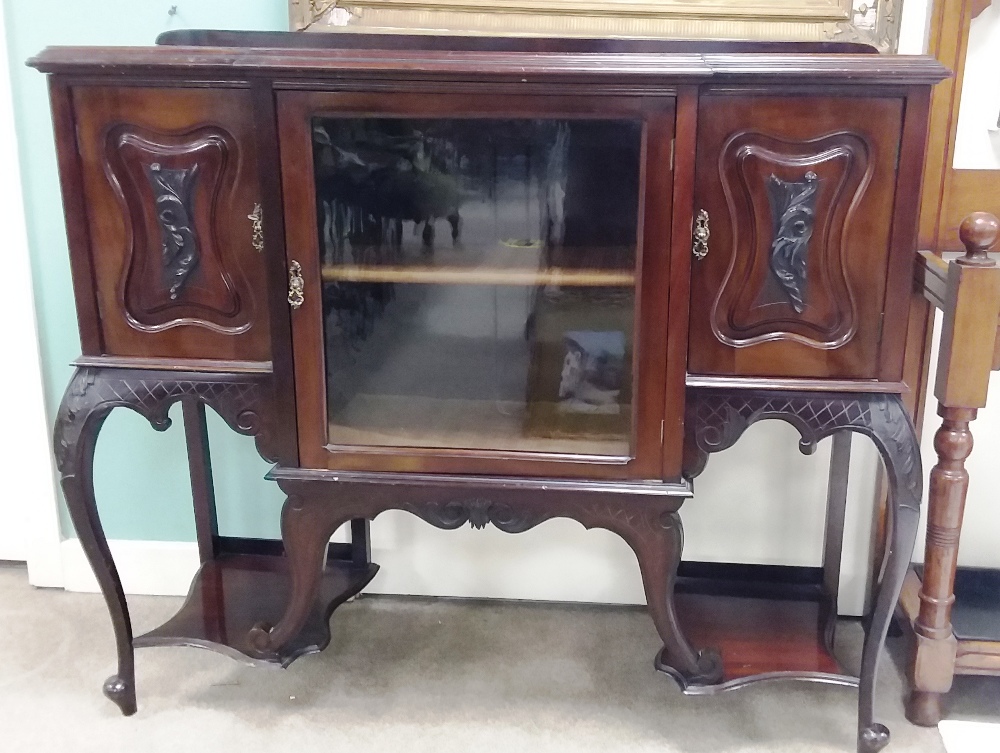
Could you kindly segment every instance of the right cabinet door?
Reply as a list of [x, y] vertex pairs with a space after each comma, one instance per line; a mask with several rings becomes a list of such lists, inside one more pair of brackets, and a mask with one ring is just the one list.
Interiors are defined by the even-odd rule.
[[704, 96], [700, 102], [693, 243], [689, 371], [693, 374], [855, 379], [877, 378], [883, 326], [882, 319], [891, 251], [891, 231], [903, 103], [901, 99], [718, 95]]

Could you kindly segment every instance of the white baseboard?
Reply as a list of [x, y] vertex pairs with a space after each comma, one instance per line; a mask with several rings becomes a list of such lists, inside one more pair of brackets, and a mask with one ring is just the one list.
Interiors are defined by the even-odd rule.
[[[148, 595], [183, 596], [188, 593], [192, 579], [200, 564], [197, 545], [192, 542], [171, 542], [112, 540], [109, 545], [121, 578], [124, 591], [129, 595]], [[62, 541], [63, 585], [67, 591], [97, 593], [99, 589], [96, 579], [77, 538]]]
[[[376, 594], [434, 596], [595, 603], [644, 604], [641, 579], [630, 551], [622, 557], [624, 568], [614, 568], [615, 559], [592, 562], [581, 551], [576, 561], [564, 552], [561, 559], [571, 558], [572, 572], [553, 573], [551, 578], [530, 580], [525, 573], [515, 569], [509, 562], [502, 572], [488, 578], [485, 566], [456, 568], [454, 562], [470, 557], [470, 552], [459, 550], [450, 558], [445, 552], [427, 562], [412, 551], [395, 547], [375, 548], [372, 557], [385, 568], [365, 591]], [[109, 544], [126, 595], [186, 596], [200, 563], [196, 543], [120, 540], [111, 540]], [[99, 587], [78, 539], [73, 537], [60, 543], [64, 589], [75, 592], [98, 593]], [[566, 562], [552, 563], [548, 554], [539, 551], [534, 568], [566, 566]], [[455, 577], [456, 570], [465, 576]]]

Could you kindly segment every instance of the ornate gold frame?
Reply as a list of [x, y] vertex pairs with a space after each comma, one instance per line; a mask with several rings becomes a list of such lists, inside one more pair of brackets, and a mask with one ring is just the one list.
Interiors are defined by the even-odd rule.
[[859, 41], [876, 45], [882, 52], [896, 51], [902, 0], [289, 0], [290, 23], [293, 30], [325, 31], [422, 32], [538, 36], [577, 36], [832, 41]]

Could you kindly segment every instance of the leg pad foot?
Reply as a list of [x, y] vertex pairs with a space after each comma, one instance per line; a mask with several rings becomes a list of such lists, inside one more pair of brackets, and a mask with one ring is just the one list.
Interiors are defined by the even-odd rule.
[[104, 695], [118, 706], [124, 716], [130, 716], [136, 713], [137, 709], [136, 697], [134, 683], [123, 679], [117, 675], [113, 675], [106, 680], [103, 687]]
[[694, 673], [683, 673], [672, 666], [666, 647], [658, 653], [654, 663], [655, 669], [671, 676], [683, 690], [692, 685], [711, 685], [720, 683], [723, 678], [723, 666], [721, 654], [717, 649], [704, 649], [698, 653], [698, 671]]
[[890, 740], [890, 733], [887, 727], [878, 723], [873, 723], [870, 727], [866, 727], [860, 731], [858, 739], [858, 753], [877, 753], [887, 746]]

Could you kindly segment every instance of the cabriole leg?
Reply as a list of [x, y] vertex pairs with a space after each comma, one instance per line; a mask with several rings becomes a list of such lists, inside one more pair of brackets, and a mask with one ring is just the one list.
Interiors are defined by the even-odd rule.
[[109, 610], [114, 630], [118, 661], [118, 672], [106, 681], [103, 688], [105, 695], [117, 705], [125, 716], [136, 712], [133, 636], [129, 613], [121, 582], [102, 527], [95, 499], [93, 480], [93, 465], [96, 442], [102, 426], [113, 407], [104, 401], [95, 387], [96, 372], [86, 369], [78, 369], [69, 385], [61, 404], [54, 430], [54, 450], [67, 507], [84, 552], [93, 570]]
[[650, 615], [664, 644], [655, 661], [656, 668], [671, 675], [683, 689], [691, 685], [709, 685], [721, 682], [723, 671], [721, 656], [715, 649], [695, 650], [687, 640], [677, 618], [674, 597], [677, 570], [681, 560], [683, 545], [683, 528], [677, 509], [681, 503], [658, 504], [646, 503], [640, 506], [631, 501], [609, 500], [605, 503], [584, 506], [566, 505], [558, 515], [575, 519], [588, 528], [604, 528], [622, 537], [633, 551], [638, 561]]
[[[320, 494], [310, 494], [298, 491], [288, 495], [282, 513], [282, 536], [290, 579], [289, 602], [280, 620], [273, 626], [264, 622], [259, 623], [252, 628], [249, 635], [249, 645], [259, 658], [271, 661], [278, 660], [280, 649], [299, 634], [309, 616], [318, 594], [330, 538], [342, 525], [358, 517], [357, 513], [332, 505]], [[358, 557], [359, 549], [354, 547], [354, 556]]]
[[871, 435], [883, 459], [889, 482], [887, 546], [873, 614], [863, 651], [859, 690], [859, 724], [858, 753], [876, 753], [889, 742], [889, 731], [885, 726], [874, 721], [874, 689], [878, 667], [890, 621], [896, 606], [913, 551], [920, 514], [922, 481], [916, 434], [899, 398], [894, 397], [872, 406]]
[[[502, 492], [503, 501], [490, 500], [488, 489], [458, 492], [449, 489], [448, 483], [407, 486], [396, 483], [381, 485], [376, 481], [305, 480], [286, 470], [276, 477], [288, 496], [282, 515], [282, 533], [291, 582], [289, 602], [277, 625], [257, 624], [251, 632], [249, 641], [258, 657], [273, 661], [304, 626], [317, 596], [329, 537], [342, 525], [351, 520], [355, 560], [360, 564], [369, 563], [368, 521], [388, 509], [405, 509], [437, 527], [452, 530], [467, 524], [480, 529], [491, 523], [507, 533], [521, 533], [552, 517], [568, 517], [589, 528], [602, 527], [624, 538], [638, 559], [651, 616], [664, 643], [656, 666], [674, 676], [681, 685], [718, 683], [722, 673], [721, 660], [716, 651], [696, 652], [684, 638], [674, 608], [674, 584], [682, 548], [682, 529], [677, 510], [680, 498], [656, 501], [649, 500], [640, 505], [619, 495], [592, 495], [590, 500], [578, 493], [549, 491], [546, 505], [539, 505], [533, 497]], [[300, 476], [316, 475], [312, 471], [299, 471]]]
[[656, 521], [651, 521], [644, 535], [625, 537], [638, 559], [649, 611], [664, 645], [655, 662], [656, 669], [671, 674], [683, 689], [690, 685], [716, 684], [722, 679], [723, 671], [721, 655], [717, 650], [709, 649], [698, 652], [690, 645], [684, 635], [676, 614], [674, 596], [677, 570], [681, 560], [683, 545], [683, 527], [678, 512], [663, 512]]

